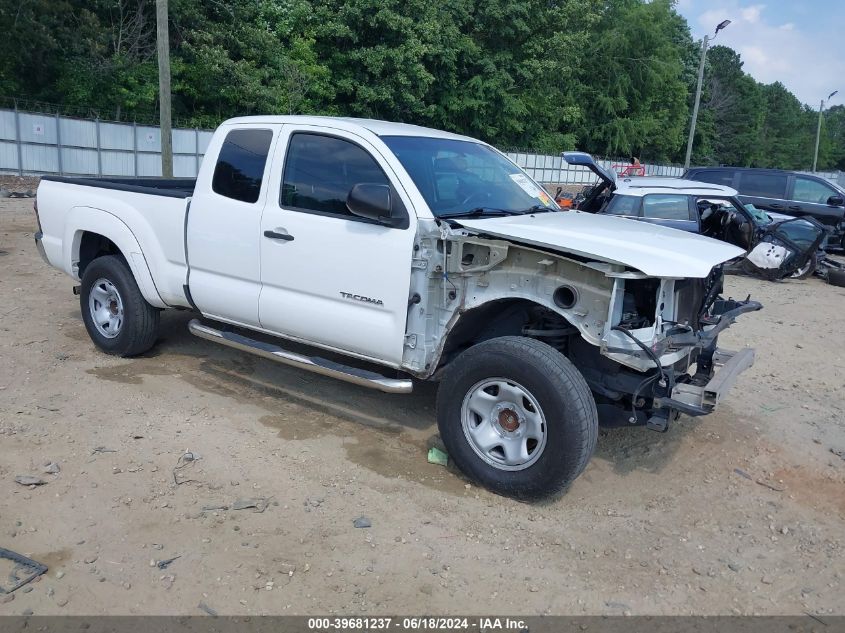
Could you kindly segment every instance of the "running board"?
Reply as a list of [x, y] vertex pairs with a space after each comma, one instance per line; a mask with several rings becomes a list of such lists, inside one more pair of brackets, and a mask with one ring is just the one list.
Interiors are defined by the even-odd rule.
[[202, 324], [198, 319], [192, 319], [188, 325], [189, 331], [196, 336], [245, 352], [257, 355], [284, 364], [387, 393], [411, 393], [413, 386], [411, 379], [391, 379], [374, 372], [346, 366], [320, 357], [309, 357], [287, 351], [275, 345], [255, 340], [233, 332], [218, 330]]

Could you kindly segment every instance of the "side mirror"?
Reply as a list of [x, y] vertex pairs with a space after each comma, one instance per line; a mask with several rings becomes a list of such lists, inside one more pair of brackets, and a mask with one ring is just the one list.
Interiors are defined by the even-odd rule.
[[841, 206], [845, 205], [845, 199], [841, 196], [833, 195], [835, 196], [830, 196], [827, 200], [827, 204], [830, 206]]
[[392, 214], [392, 208], [391, 191], [389, 185], [369, 183], [358, 183], [351, 188], [346, 200], [346, 205], [350, 212], [356, 216], [374, 220], [387, 225], [393, 224], [395, 219]]

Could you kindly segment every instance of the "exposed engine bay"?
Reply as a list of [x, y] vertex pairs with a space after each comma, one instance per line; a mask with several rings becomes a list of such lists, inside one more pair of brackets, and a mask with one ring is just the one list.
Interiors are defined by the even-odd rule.
[[596, 398], [600, 421], [607, 426], [642, 424], [665, 431], [671, 418], [679, 412], [701, 416], [713, 409], [698, 394], [675, 402], [676, 386], [687, 385], [690, 391], [702, 390], [714, 376], [714, 366], [725, 357], [717, 356], [716, 337], [741, 313], [761, 309], [759, 303], [721, 298], [723, 274], [719, 265], [705, 278], [655, 278], [619, 265], [593, 261], [475, 235], [461, 230], [450, 230], [420, 239], [416, 245], [405, 355], [406, 366], [420, 377], [437, 377], [437, 371], [464, 350], [489, 338], [511, 335], [527, 336], [547, 343], [569, 358], [584, 376]]

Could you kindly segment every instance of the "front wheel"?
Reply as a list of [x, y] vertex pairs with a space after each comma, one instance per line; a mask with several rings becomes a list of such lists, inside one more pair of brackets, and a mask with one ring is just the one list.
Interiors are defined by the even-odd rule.
[[457, 466], [471, 479], [497, 493], [523, 499], [537, 499], [555, 494], [567, 487], [585, 468], [596, 446], [598, 430], [598, 418], [594, 399], [583, 377], [570, 361], [552, 347], [538, 341], [522, 337], [502, 337], [480, 343], [459, 355], [444, 372], [437, 396], [437, 417], [441, 438]]
[[110, 255], [96, 258], [85, 268], [80, 287], [80, 305], [83, 321], [90, 337], [97, 347], [107, 353], [126, 357], [140, 354], [150, 349], [155, 343], [161, 311], [147, 303], [140, 291], [131, 271], [122, 257]]

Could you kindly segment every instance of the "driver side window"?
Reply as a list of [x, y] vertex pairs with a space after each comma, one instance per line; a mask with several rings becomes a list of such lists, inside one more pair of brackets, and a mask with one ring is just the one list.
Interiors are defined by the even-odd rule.
[[280, 202], [281, 206], [335, 216], [354, 217], [346, 206], [347, 195], [355, 184], [368, 183], [390, 185], [389, 180], [373, 157], [361, 147], [349, 141], [334, 137], [308, 133], [295, 133], [291, 137], [286, 156]]

